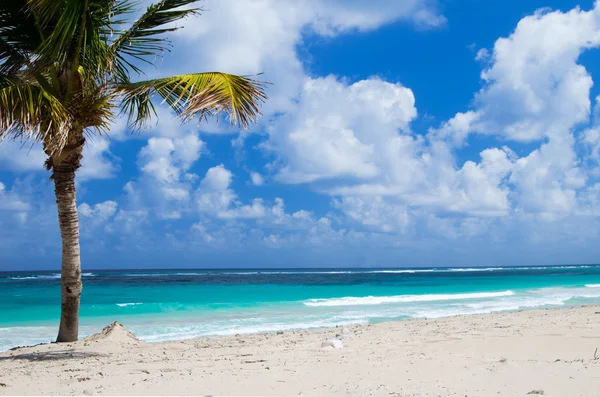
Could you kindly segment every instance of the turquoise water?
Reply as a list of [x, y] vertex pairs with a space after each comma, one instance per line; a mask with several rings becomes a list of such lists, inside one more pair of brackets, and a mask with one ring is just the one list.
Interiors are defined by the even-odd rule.
[[[120, 271], [116, 272], [93, 271], [83, 274], [84, 286], [81, 310], [81, 336], [96, 332], [109, 323], [118, 320], [144, 340], [151, 342], [207, 336], [322, 327], [358, 323], [398, 320], [412, 318], [435, 318], [454, 315], [591, 304], [600, 304], [600, 266], [583, 265], [554, 267], [389, 269], [273, 270]], [[0, 273], [0, 351], [16, 346], [51, 341], [57, 330], [60, 306], [60, 275], [53, 272], [11, 273]]]

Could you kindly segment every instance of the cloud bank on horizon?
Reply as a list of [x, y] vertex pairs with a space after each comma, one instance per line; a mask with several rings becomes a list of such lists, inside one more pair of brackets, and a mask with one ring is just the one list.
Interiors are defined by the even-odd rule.
[[[450, 4], [427, 0], [377, 1], [205, 0], [203, 16], [186, 21], [174, 38], [174, 50], [147, 72], [151, 75], [217, 70], [255, 76], [273, 83], [259, 123], [248, 131], [235, 131], [222, 122], [183, 126], [163, 108], [156, 126], [140, 135], [130, 135], [123, 120], [115, 120], [110, 139], [99, 137], [87, 144], [79, 177], [79, 194], [83, 267], [112, 267], [411, 266], [503, 265], [600, 262], [600, 92], [594, 92], [593, 77], [600, 56], [600, 1], [580, 7], [564, 1], [559, 8], [526, 9], [486, 47], [452, 32], [461, 21], [451, 19]], [[38, 147], [16, 142], [0, 143], [0, 270], [59, 266], [60, 243], [51, 185], [43, 168], [44, 155]], [[419, 64], [421, 57], [447, 43], [466, 49], [455, 57], [467, 66], [478, 65], [481, 74], [470, 77], [478, 88], [467, 93], [438, 92], [443, 108], [421, 97], [402, 76], [422, 87], [433, 77], [417, 67], [404, 72], [406, 63]], [[367, 62], [360, 53], [365, 49], [418, 38], [433, 37], [441, 43], [409, 53], [382, 52]], [[329, 51], [353, 52], [358, 72], [344, 76], [347, 65], [320, 59], [319, 54]], [[436, 74], [444, 79], [454, 79], [440, 58]], [[378, 69], [378, 62], [396, 58], [393, 71]], [[467, 103], [456, 103], [455, 96], [469, 96]], [[420, 102], [428, 103], [426, 113], [419, 111]]]

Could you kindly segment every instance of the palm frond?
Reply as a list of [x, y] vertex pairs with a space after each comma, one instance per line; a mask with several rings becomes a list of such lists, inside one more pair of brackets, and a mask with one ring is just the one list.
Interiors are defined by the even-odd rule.
[[114, 61], [112, 65], [117, 73], [123, 77], [128, 75], [128, 69], [138, 73], [143, 72], [135, 65], [136, 61], [151, 63], [155, 57], [160, 55], [168, 49], [169, 41], [165, 38], [160, 36], [165, 33], [177, 30], [178, 27], [167, 25], [191, 15], [197, 14], [200, 9], [196, 8], [182, 8], [200, 0], [163, 0], [149, 6], [144, 14], [128, 29], [120, 34], [111, 44], [111, 52]]
[[208, 116], [223, 112], [228, 114], [232, 123], [247, 129], [249, 124], [255, 122], [260, 114], [259, 105], [267, 98], [264, 91], [265, 83], [245, 77], [215, 72], [205, 73], [189, 74], [120, 85], [117, 91], [123, 95], [121, 107], [123, 112], [129, 115], [130, 126], [135, 129], [141, 128], [149, 119], [154, 111], [151, 100], [154, 95], [158, 95], [185, 121], [200, 115], [200, 119]]
[[80, 42], [85, 30], [85, 24], [87, 19], [89, 6], [89, 0], [27, 0], [29, 10], [35, 18], [38, 26], [44, 29], [51, 28], [51, 34], [46, 37], [37, 52], [59, 63], [63, 63], [71, 60], [77, 57], [80, 49], [77, 43]]
[[17, 139], [43, 142], [50, 154], [59, 153], [66, 143], [71, 126], [72, 118], [68, 111], [59, 100], [38, 86], [10, 78], [0, 76], [0, 126], [0, 140], [9, 139]]
[[34, 51], [40, 43], [40, 39], [34, 19], [27, 9], [27, 0], [11, 0], [0, 2], [0, 73], [6, 74], [21, 69], [26, 63], [28, 59], [28, 53]]
[[94, 79], [103, 79], [106, 75], [106, 66], [109, 62], [109, 38], [113, 24], [125, 22], [119, 19], [122, 14], [133, 11], [133, 2], [129, 0], [28, 0], [28, 10], [35, 18], [38, 29], [47, 32], [43, 37], [43, 41], [35, 50], [36, 55], [34, 68], [39, 71], [47, 68], [51, 65], [56, 65], [59, 72], [63, 72], [64, 68], [69, 68], [70, 85], [74, 83], [73, 79], [79, 66], [83, 66]]

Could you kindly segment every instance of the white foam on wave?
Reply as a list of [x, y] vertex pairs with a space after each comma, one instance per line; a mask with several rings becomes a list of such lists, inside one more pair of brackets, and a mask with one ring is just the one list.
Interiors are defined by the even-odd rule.
[[369, 321], [365, 318], [359, 320], [347, 319], [315, 319], [299, 322], [278, 321], [275, 317], [269, 320], [265, 318], [263, 323], [247, 321], [240, 323], [229, 322], [227, 323], [220, 323], [190, 324], [175, 326], [156, 327], [149, 332], [147, 328], [140, 328], [139, 331], [135, 325], [129, 329], [134, 332], [139, 339], [150, 343], [177, 340], [182, 340], [210, 336], [229, 336], [239, 334], [251, 334], [265, 332], [271, 332], [291, 330], [300, 330], [322, 328], [364, 323]]
[[21, 276], [9, 277], [8, 278], [8, 279], [15, 280], [43, 280], [58, 279], [62, 278], [60, 274], [47, 274], [45, 275]]
[[226, 272], [218, 273], [216, 274], [235, 275], [274, 275], [297, 274], [347, 274], [358, 273], [355, 271], [255, 271], [251, 272]]
[[162, 273], [164, 274], [158, 273], [126, 273], [128, 274], [124, 274], [124, 276], [133, 277], [151, 277], [166, 276], [171, 274]]
[[[44, 274], [28, 276], [19, 276], [9, 277], [6, 279], [13, 280], [49, 280], [60, 279], [62, 274], [58, 273], [54, 273], [52, 274]], [[81, 273], [82, 277], [95, 277], [96, 275], [97, 274], [91, 273]]]
[[570, 266], [559, 266], [559, 268], [568, 269], [581, 269], [590, 268], [593, 266], [585, 265], [574, 265]]
[[363, 273], [384, 274], [395, 274], [410, 273], [408, 274], [417, 273], [426, 273], [435, 272], [435, 270], [433, 269], [427, 269], [417, 270], [411, 269], [408, 269], [404, 270], [381, 270], [367, 271]]
[[140, 302], [136, 302], [134, 303], [117, 303], [116, 305], [120, 307], [124, 307], [133, 306], [141, 305], [144, 303]]
[[588, 288], [600, 288], [600, 284], [586, 284], [585, 287]]
[[449, 306], [443, 307], [421, 308], [410, 315], [410, 317], [419, 318], [439, 318], [460, 315], [482, 314], [540, 308], [558, 306], [564, 306], [574, 299], [596, 299], [600, 298], [600, 291], [595, 292], [581, 288], [541, 288], [543, 289], [531, 290], [508, 297], [490, 300], [486, 300], [477, 302], [466, 302]]
[[349, 297], [325, 299], [312, 299], [302, 302], [307, 306], [319, 307], [320, 306], [351, 306], [374, 305], [398, 303], [423, 302], [475, 299], [492, 298], [515, 295], [513, 291], [507, 290], [508, 291], [494, 292], [464, 293], [452, 294], [435, 294], [413, 295], [383, 296], [378, 297], [374, 296], [360, 297]]

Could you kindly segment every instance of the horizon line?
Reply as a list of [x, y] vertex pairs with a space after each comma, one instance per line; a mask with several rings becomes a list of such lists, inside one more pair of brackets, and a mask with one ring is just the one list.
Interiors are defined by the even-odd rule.
[[[238, 267], [209, 268], [207, 267], [193, 268], [126, 268], [82, 269], [82, 273], [94, 272], [127, 271], [222, 271], [249, 271], [272, 270], [364, 270], [368, 269], [387, 270], [407, 270], [430, 269], [466, 269], [495, 268], [499, 269], [506, 268], [521, 268], [526, 267], [531, 268], [554, 267], [558, 268], [568, 266], [600, 266], [600, 263], [569, 263], [565, 264], [529, 265], [488, 265], [456, 266], [412, 266], [384, 267], [373, 266], [355, 267], [316, 267], [312, 266], [304, 267]], [[36, 272], [59, 272], [60, 274], [61, 269], [39, 269], [17, 270], [0, 270], [0, 273]]]

